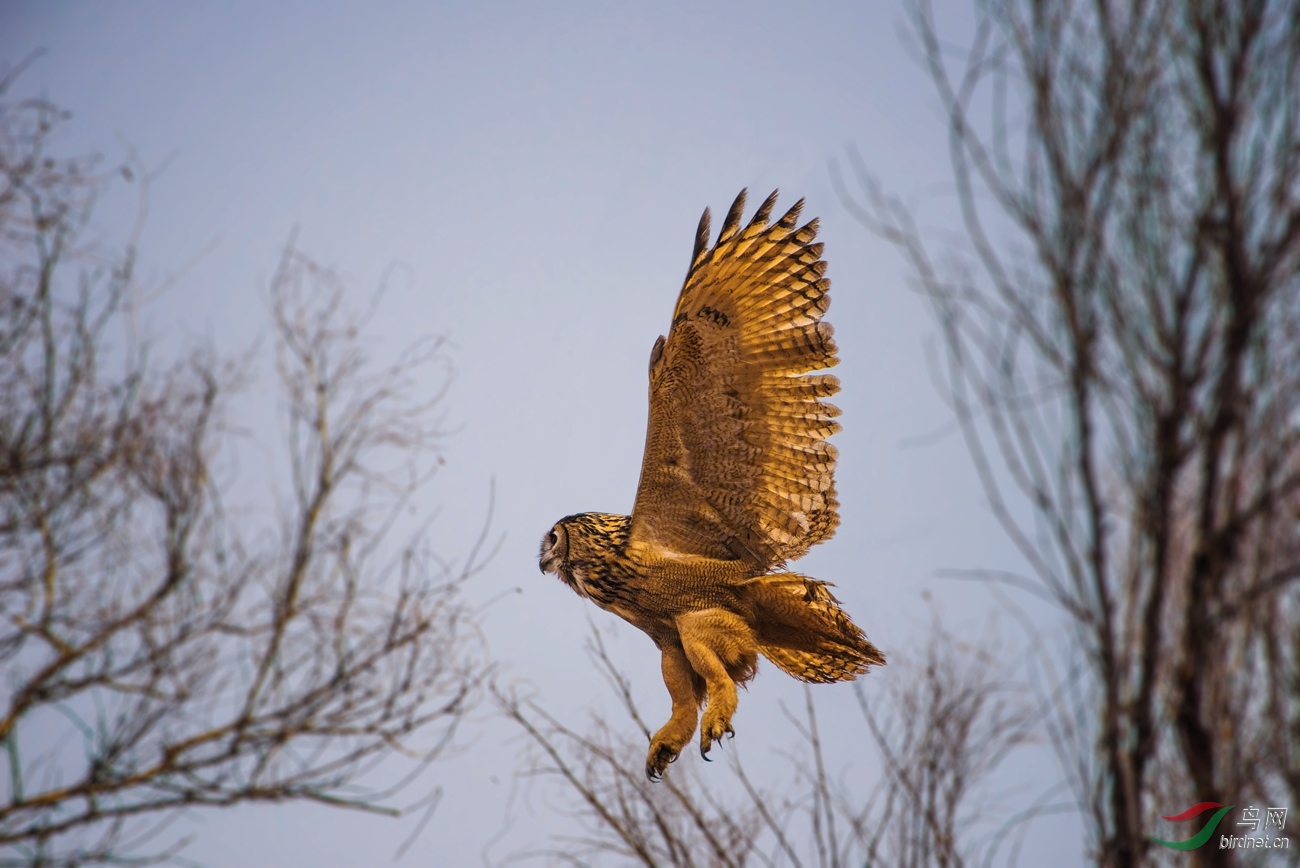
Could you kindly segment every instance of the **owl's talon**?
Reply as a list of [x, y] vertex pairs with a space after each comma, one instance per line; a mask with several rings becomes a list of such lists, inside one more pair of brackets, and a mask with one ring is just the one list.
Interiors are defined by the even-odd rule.
[[707, 762], [712, 762], [712, 759], [708, 755], [708, 748], [702, 745], [700, 751], [702, 759]]
[[662, 781], [663, 773], [669, 763], [675, 762], [679, 754], [668, 745], [661, 743], [652, 744], [646, 763], [645, 771], [648, 779], [653, 782]]

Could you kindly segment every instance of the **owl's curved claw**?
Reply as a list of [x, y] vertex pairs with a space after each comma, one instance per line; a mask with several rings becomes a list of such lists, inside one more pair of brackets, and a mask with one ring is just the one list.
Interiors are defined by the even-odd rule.
[[700, 750], [702, 758], [706, 761], [712, 761], [708, 754], [714, 744], [721, 746], [724, 734], [733, 739], [735, 732], [729, 722], [723, 723], [719, 722], [703, 729], [701, 733]]
[[679, 754], [668, 745], [663, 743], [654, 743], [651, 748], [646, 762], [645, 771], [648, 779], [653, 782], [662, 781], [663, 773], [669, 763], [675, 762]]
[[721, 726], [715, 726], [711, 732], [707, 729], [699, 735], [699, 754], [705, 758], [706, 763], [712, 763], [712, 759], [708, 759], [708, 751], [712, 750], [712, 746], [717, 745], [722, 748], [723, 734], [730, 738], [736, 738], [736, 730], [728, 723]]

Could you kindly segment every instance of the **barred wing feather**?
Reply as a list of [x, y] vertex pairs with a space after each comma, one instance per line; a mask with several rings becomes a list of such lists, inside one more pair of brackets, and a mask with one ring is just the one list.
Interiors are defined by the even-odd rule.
[[831, 326], [821, 320], [830, 303], [821, 243], [814, 243], [818, 221], [797, 226], [802, 199], [774, 224], [768, 222], [778, 194], [774, 191], [742, 229], [740, 221], [746, 197], [743, 190], [729, 211], [715, 245], [709, 249], [709, 211], [701, 219], [690, 269], [676, 306], [669, 334], [656, 343], [650, 363], [650, 411], [642, 473], [632, 516], [631, 540], [671, 553], [742, 561], [763, 570], [802, 556], [813, 545], [832, 536], [839, 521], [833, 475], [837, 451], [825, 439], [839, 430], [837, 408], [821, 400], [839, 391], [838, 379], [820, 372], [838, 363]]

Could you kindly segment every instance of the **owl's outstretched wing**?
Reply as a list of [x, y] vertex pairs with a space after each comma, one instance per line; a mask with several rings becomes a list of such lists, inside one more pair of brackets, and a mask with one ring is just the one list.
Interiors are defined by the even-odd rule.
[[709, 249], [709, 211], [702, 216], [688, 275], [676, 306], [669, 335], [655, 344], [650, 363], [649, 420], [641, 477], [632, 516], [631, 541], [671, 553], [743, 561], [763, 570], [802, 556], [813, 545], [832, 536], [838, 521], [833, 475], [837, 452], [825, 439], [839, 429], [837, 408], [820, 400], [839, 391], [836, 377], [815, 373], [838, 363], [831, 327], [821, 320], [830, 303], [821, 243], [814, 243], [817, 220], [797, 228], [802, 199], [774, 224], [767, 224], [778, 193], [771, 194], [744, 228], [740, 224], [746, 196], [743, 190], [726, 216], [717, 243]]

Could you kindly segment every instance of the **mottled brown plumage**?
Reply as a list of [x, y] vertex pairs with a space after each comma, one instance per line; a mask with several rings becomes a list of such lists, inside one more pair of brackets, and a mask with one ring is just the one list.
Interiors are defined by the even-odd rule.
[[709, 210], [700, 221], [691, 263], [667, 337], [660, 337], [651, 352], [649, 421], [640, 483], [631, 516], [587, 512], [561, 519], [542, 542], [540, 566], [601, 607], [619, 615], [648, 634], [662, 653], [664, 678], [672, 700], [672, 717], [653, 737], [645, 770], [657, 778], [694, 734], [700, 706], [706, 704], [701, 727], [701, 754], [732, 728], [737, 685], [754, 677], [759, 653], [794, 677], [818, 684], [852, 679], [885, 659], [841, 609], [825, 583], [783, 570], [784, 565], [833, 535], [839, 521], [833, 475], [837, 452], [825, 439], [839, 430], [838, 409], [822, 400], [838, 391], [838, 379], [820, 372], [838, 363], [831, 328], [822, 318], [830, 303], [816, 220], [797, 226], [802, 199], [774, 224], [768, 224], [777, 193], [770, 195], [746, 226], [740, 224], [746, 195], [743, 190], [726, 216], [717, 242], [709, 248]]

